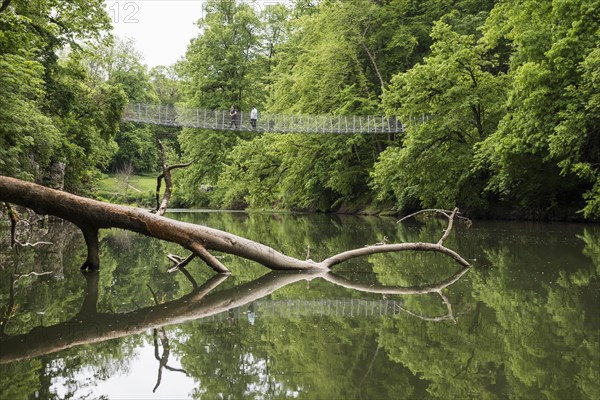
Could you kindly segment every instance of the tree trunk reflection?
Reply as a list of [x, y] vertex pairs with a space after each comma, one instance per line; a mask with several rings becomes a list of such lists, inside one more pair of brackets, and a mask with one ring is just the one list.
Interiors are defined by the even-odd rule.
[[[25, 334], [10, 336], [2, 334], [0, 338], [0, 363], [7, 363], [51, 353], [80, 345], [95, 343], [139, 333], [152, 329], [160, 329], [165, 326], [208, 317], [245, 305], [269, 295], [280, 288], [299, 281], [310, 281], [317, 278], [322, 278], [334, 284], [365, 292], [389, 294], [400, 294], [415, 295], [433, 293], [441, 294], [441, 290], [454, 283], [470, 269], [463, 268], [449, 278], [436, 284], [418, 287], [396, 287], [370, 286], [352, 282], [324, 271], [306, 272], [273, 271], [253, 281], [228, 289], [210, 293], [227, 279], [228, 275], [215, 275], [199, 287], [180, 299], [120, 314], [100, 313], [96, 308], [98, 297], [98, 272], [89, 272], [84, 274], [86, 279], [86, 293], [80, 310], [74, 318], [62, 323], [45, 327], [38, 327]], [[168, 350], [168, 344], [163, 343], [163, 352]]]

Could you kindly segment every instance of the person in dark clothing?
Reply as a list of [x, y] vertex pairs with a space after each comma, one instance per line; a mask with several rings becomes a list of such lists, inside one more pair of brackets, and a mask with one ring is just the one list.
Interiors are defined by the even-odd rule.
[[231, 120], [229, 127], [230, 129], [233, 125], [234, 126], [236, 130], [238, 128], [237, 119], [237, 115], [238, 113], [236, 108], [235, 105], [232, 105], [229, 113]]

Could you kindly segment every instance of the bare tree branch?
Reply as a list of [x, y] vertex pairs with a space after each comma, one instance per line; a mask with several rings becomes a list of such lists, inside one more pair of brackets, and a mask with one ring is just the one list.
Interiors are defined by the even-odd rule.
[[14, 282], [15, 282], [21, 278], [31, 276], [40, 276], [49, 275], [53, 273], [51, 272], [44, 272], [40, 273], [36, 272], [30, 272], [26, 274], [15, 274], [15, 277]]
[[19, 247], [36, 247], [42, 245], [53, 245], [53, 242], [40, 241], [32, 243], [28, 242], [23, 243], [16, 238], [17, 228], [18, 224], [22, 222], [28, 225], [28, 222], [20, 219], [18, 212], [14, 210], [8, 202], [5, 202], [4, 204], [8, 211], [8, 215], [11, 222], [11, 247], [15, 247], [17, 244], [17, 252]]
[[381, 87], [382, 92], [385, 88], [385, 84], [378, 67], [376, 61], [374, 57], [369, 50], [364, 40], [361, 40], [361, 43], [364, 49], [372, 63], [373, 66], [376, 74], [379, 80]]
[[395, 295], [420, 295], [432, 293], [439, 293], [444, 289], [450, 286], [459, 280], [471, 268], [462, 268], [462, 269], [447, 279], [432, 285], [405, 287], [374, 285], [370, 283], [362, 283], [348, 280], [338, 276], [330, 272], [318, 275], [321, 278], [329, 282], [342, 287], [369, 293], [373, 293]]
[[365, 40], [367, 33], [370, 28], [371, 18], [371, 16], [369, 16], [367, 26], [366, 26], [364, 31], [363, 31], [361, 43], [371, 62], [373, 66], [380, 83], [381, 90], [383, 91], [385, 87], [385, 84], [379, 69], [376, 61], [373, 55], [367, 46]]
[[167, 256], [175, 265], [169, 269], [168, 270], [169, 273], [174, 272], [179, 269], [182, 269], [192, 261], [196, 256], [197, 255], [193, 253], [185, 259], [179, 256], [170, 254]]
[[[159, 366], [157, 378], [157, 381], [153, 390], [153, 394], [160, 385], [162, 378], [162, 372], [163, 368], [173, 371], [182, 372], [187, 375], [186, 371], [182, 369], [178, 369], [170, 367], [167, 365], [170, 353], [170, 346], [168, 338], [165, 331], [164, 327], [153, 328], [153, 339], [155, 360], [159, 361]], [[147, 286], [152, 294], [154, 301], [156, 305], [160, 304], [156, 294], [148, 284]], [[163, 350], [162, 355], [159, 355], [159, 349], [158, 338], [160, 338], [161, 343]]]
[[[405, 216], [396, 222], [399, 223], [403, 222], [403, 221], [416, 216], [417, 215], [425, 213], [439, 213], [443, 215], [447, 218], [449, 218], [451, 213], [453, 212], [449, 210], [435, 209], [424, 209]], [[462, 217], [458, 211], [457, 209], [456, 217], [462, 220], [470, 226], [471, 220], [465, 217]]]
[[454, 209], [449, 217], [448, 215], [448, 223], [447, 227], [444, 231], [443, 235], [442, 236], [437, 243], [439, 245], [443, 245], [443, 242], [446, 240], [449, 235], [453, 225], [454, 218], [457, 212], [458, 212], [458, 208], [454, 208]]
[[181, 268], [181, 267], [177, 270], [180, 272], [185, 276], [192, 285], [192, 286], [195, 290], [198, 286], [197, 282], [186, 268]]
[[[171, 170], [179, 168], [184, 168], [192, 164], [192, 162], [176, 164], [171, 166], [167, 165], [166, 152], [165, 148], [160, 140], [157, 140], [161, 153], [161, 159], [162, 173], [157, 177], [156, 200], [156, 214], [163, 216], [167, 209], [172, 193], [173, 186], [172, 181]], [[165, 184], [165, 191], [163, 195], [162, 201], [159, 201], [161, 182], [164, 178]]]
[[198, 243], [193, 243], [190, 247], [200, 258], [216, 272], [229, 274], [230, 273], [229, 269], [222, 264], [217, 258], [207, 251], [206, 247]]
[[320, 267], [330, 268], [335, 265], [351, 259], [368, 255], [391, 252], [412, 251], [427, 251], [438, 252], [448, 256], [464, 267], [470, 266], [470, 264], [457, 253], [439, 244], [420, 242], [415, 243], [405, 243], [381, 245], [374, 245], [347, 251], [328, 258], [317, 264]]
[[166, 271], [169, 273], [179, 271], [184, 274], [184, 275], [190, 282], [195, 289], [199, 286], [196, 281], [190, 273], [186, 270], [185, 266], [195, 258], [196, 254], [193, 253], [185, 259], [177, 255], [170, 254], [166, 257], [174, 263], [174, 265]]
[[17, 240], [15, 240], [15, 244], [19, 245], [21, 247], [36, 247], [42, 245], [53, 245], [53, 243], [51, 242], [40, 241], [33, 243], [27, 242], [23, 243]]
[[442, 299], [447, 309], [446, 315], [435, 317], [427, 317], [411, 312], [411, 311], [400, 306], [398, 306], [399, 309], [409, 314], [410, 315], [425, 321], [433, 322], [437, 322], [447, 320], [451, 320], [456, 324], [456, 320], [453, 314], [451, 304], [446, 296], [442, 293], [440, 289], [437, 293]]
[[407, 219], [423, 213], [438, 213], [444, 215], [448, 220], [448, 225], [444, 232], [442, 236], [437, 243], [439, 245], [443, 245], [443, 243], [448, 237], [452, 229], [454, 220], [457, 217], [465, 221], [470, 227], [471, 221], [467, 218], [463, 217], [459, 215], [459, 209], [455, 207], [452, 211], [437, 209], [427, 209], [421, 210], [406, 216], [400, 219], [397, 223], [402, 222]]

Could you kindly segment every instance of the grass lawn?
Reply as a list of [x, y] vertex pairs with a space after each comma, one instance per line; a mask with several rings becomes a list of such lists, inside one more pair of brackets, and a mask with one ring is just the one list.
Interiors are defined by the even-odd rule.
[[123, 177], [116, 174], [103, 174], [97, 188], [97, 193], [99, 198], [105, 200], [113, 202], [130, 204], [135, 203], [140, 203], [142, 199], [152, 198], [156, 188], [156, 175], [149, 174], [143, 175], [134, 175], [129, 178], [127, 191]]

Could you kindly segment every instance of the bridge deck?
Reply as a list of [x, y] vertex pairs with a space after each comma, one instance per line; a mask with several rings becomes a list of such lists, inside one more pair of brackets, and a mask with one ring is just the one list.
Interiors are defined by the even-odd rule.
[[251, 127], [250, 112], [239, 111], [234, 125], [229, 115], [229, 111], [185, 108], [167, 105], [130, 104], [124, 113], [123, 120], [127, 121], [160, 125], [198, 128], [216, 130], [233, 130], [255, 132], [290, 133], [302, 133], [306, 134], [321, 133], [346, 134], [382, 134], [399, 133], [404, 131], [404, 125], [395, 117], [371, 116], [301, 115], [271, 114], [262, 114], [257, 121], [256, 127]]

